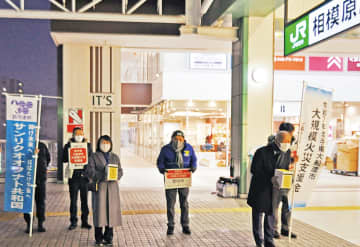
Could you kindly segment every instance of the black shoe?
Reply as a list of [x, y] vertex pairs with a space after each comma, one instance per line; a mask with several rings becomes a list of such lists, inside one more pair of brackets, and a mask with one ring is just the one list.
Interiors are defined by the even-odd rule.
[[274, 243], [272, 242], [265, 242], [264, 246], [267, 247], [276, 247]]
[[30, 226], [27, 226], [26, 231], [25, 229], [25, 233], [29, 234], [30, 232]]
[[191, 235], [191, 232], [189, 227], [188, 226], [184, 226], [183, 229], [183, 233], [187, 235]]
[[106, 241], [103, 241], [103, 245], [106, 246], [113, 246], [112, 240], [108, 241], [104, 240]]
[[93, 227], [90, 225], [86, 222], [85, 222], [81, 224], [81, 228], [87, 229], [91, 229]]
[[103, 242], [101, 241], [96, 241], [95, 244], [95, 246], [103, 246]]
[[174, 233], [174, 227], [168, 227], [167, 231], [167, 235], [173, 235]]
[[75, 229], [77, 226], [76, 222], [75, 225], [73, 222], [69, 227], [68, 229], [71, 230]]
[[[289, 231], [285, 230], [281, 230], [281, 235], [286, 236], [288, 237], [289, 235]], [[291, 238], [297, 238], [297, 235], [295, 233], [291, 233]]]
[[274, 238], [276, 239], [280, 239], [280, 235], [278, 231], [274, 231]]
[[38, 226], [38, 232], [46, 232], [46, 230], [43, 226], [42, 224]]

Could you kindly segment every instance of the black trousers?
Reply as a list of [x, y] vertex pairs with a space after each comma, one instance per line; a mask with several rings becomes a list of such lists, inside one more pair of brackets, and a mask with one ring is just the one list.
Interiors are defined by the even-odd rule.
[[257, 209], [252, 208], [252, 219], [253, 233], [254, 239], [257, 245], [261, 246], [264, 241], [264, 247], [270, 247], [274, 246], [273, 238], [274, 232], [274, 227], [273, 229], [274, 223], [274, 218], [272, 214], [266, 214], [265, 212], [264, 222], [264, 240], [262, 236], [263, 213], [256, 210]]
[[112, 242], [113, 238], [113, 228], [106, 225], [105, 230], [103, 234], [103, 227], [95, 227], [95, 238], [96, 242], [102, 242], [104, 240], [110, 242]]
[[[35, 199], [36, 211], [36, 215], [38, 219], [38, 223], [40, 224], [44, 222], [45, 220], [45, 210], [46, 190], [46, 181], [45, 181], [36, 185], [35, 192]], [[24, 214], [24, 218], [27, 224], [30, 224], [30, 214]]]
[[82, 177], [75, 177], [69, 180], [70, 203], [70, 220], [72, 224], [77, 224], [77, 203], [78, 193], [80, 190], [81, 210], [82, 214], [81, 215], [81, 219], [83, 223], [88, 222], [89, 209], [88, 204], [88, 182], [86, 178]]
[[181, 211], [181, 224], [184, 228], [184, 226], [189, 226], [189, 206], [188, 202], [189, 188], [181, 188], [177, 189], [167, 189], [165, 190], [166, 194], [167, 208], [167, 212], [168, 226], [172, 228], [175, 224], [174, 220], [175, 214], [175, 206], [177, 193], [179, 194], [179, 198]]

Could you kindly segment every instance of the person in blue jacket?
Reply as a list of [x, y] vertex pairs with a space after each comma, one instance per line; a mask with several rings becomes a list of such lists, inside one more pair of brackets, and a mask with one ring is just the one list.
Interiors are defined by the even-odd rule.
[[[189, 168], [191, 172], [195, 172], [197, 165], [197, 160], [196, 155], [193, 148], [190, 144], [185, 141], [184, 134], [181, 130], [177, 130], [173, 132], [170, 143], [162, 147], [159, 156], [157, 160], [157, 166], [160, 172], [160, 173], [164, 174], [167, 169], [180, 169]], [[167, 235], [172, 235], [174, 232], [174, 218], [175, 214], [174, 205], [175, 207], [177, 192], [179, 195], [180, 204], [181, 212], [181, 223], [184, 234], [190, 235], [191, 233], [189, 225], [189, 207], [188, 202], [189, 188], [178, 188], [176, 189], [167, 189], [165, 190], [167, 205], [167, 214], [168, 224]]]

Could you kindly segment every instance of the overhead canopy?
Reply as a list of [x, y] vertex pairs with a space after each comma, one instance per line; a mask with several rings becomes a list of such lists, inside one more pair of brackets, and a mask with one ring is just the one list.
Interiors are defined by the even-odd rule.
[[202, 18], [202, 25], [211, 25], [217, 20], [221, 17], [227, 14], [232, 14], [233, 18], [240, 18], [246, 16], [259, 16], [263, 17], [267, 15], [282, 4], [283, 4], [283, 0], [222, 0], [214, 0], [211, 5], [207, 12]]

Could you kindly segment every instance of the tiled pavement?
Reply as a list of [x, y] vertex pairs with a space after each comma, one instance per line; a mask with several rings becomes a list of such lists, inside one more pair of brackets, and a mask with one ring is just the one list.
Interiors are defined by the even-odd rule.
[[[117, 228], [114, 237], [114, 246], [129, 246], [134, 247], [149, 246], [208, 246], [214, 247], [237, 246], [255, 246], [251, 232], [250, 210], [247, 208], [244, 200], [226, 199], [220, 198], [206, 190], [193, 188], [190, 196], [191, 220], [192, 236], [186, 236], [182, 234], [180, 225], [176, 226], [175, 234], [170, 237], [165, 236], [166, 228], [165, 199], [163, 189], [126, 189], [121, 190], [121, 200], [123, 212], [123, 226]], [[47, 199], [47, 219], [45, 223], [47, 233], [37, 233], [35, 220], [34, 235], [30, 238], [24, 233], [25, 225], [21, 215], [0, 211], [0, 246], [17, 246], [59, 246], [63, 247], [82, 246], [94, 246], [94, 232], [78, 228], [73, 231], [68, 231], [69, 219], [68, 211], [69, 201], [67, 186], [56, 184], [48, 184]], [[346, 241], [310, 226], [295, 220], [294, 225], [294, 230], [298, 235], [298, 239], [294, 240], [289, 244], [287, 239], [276, 240], [276, 246], [314, 247], [343, 246], [356, 246]], [[3, 192], [0, 193], [0, 201], [3, 205]], [[1, 192], [4, 187], [0, 187]]]

